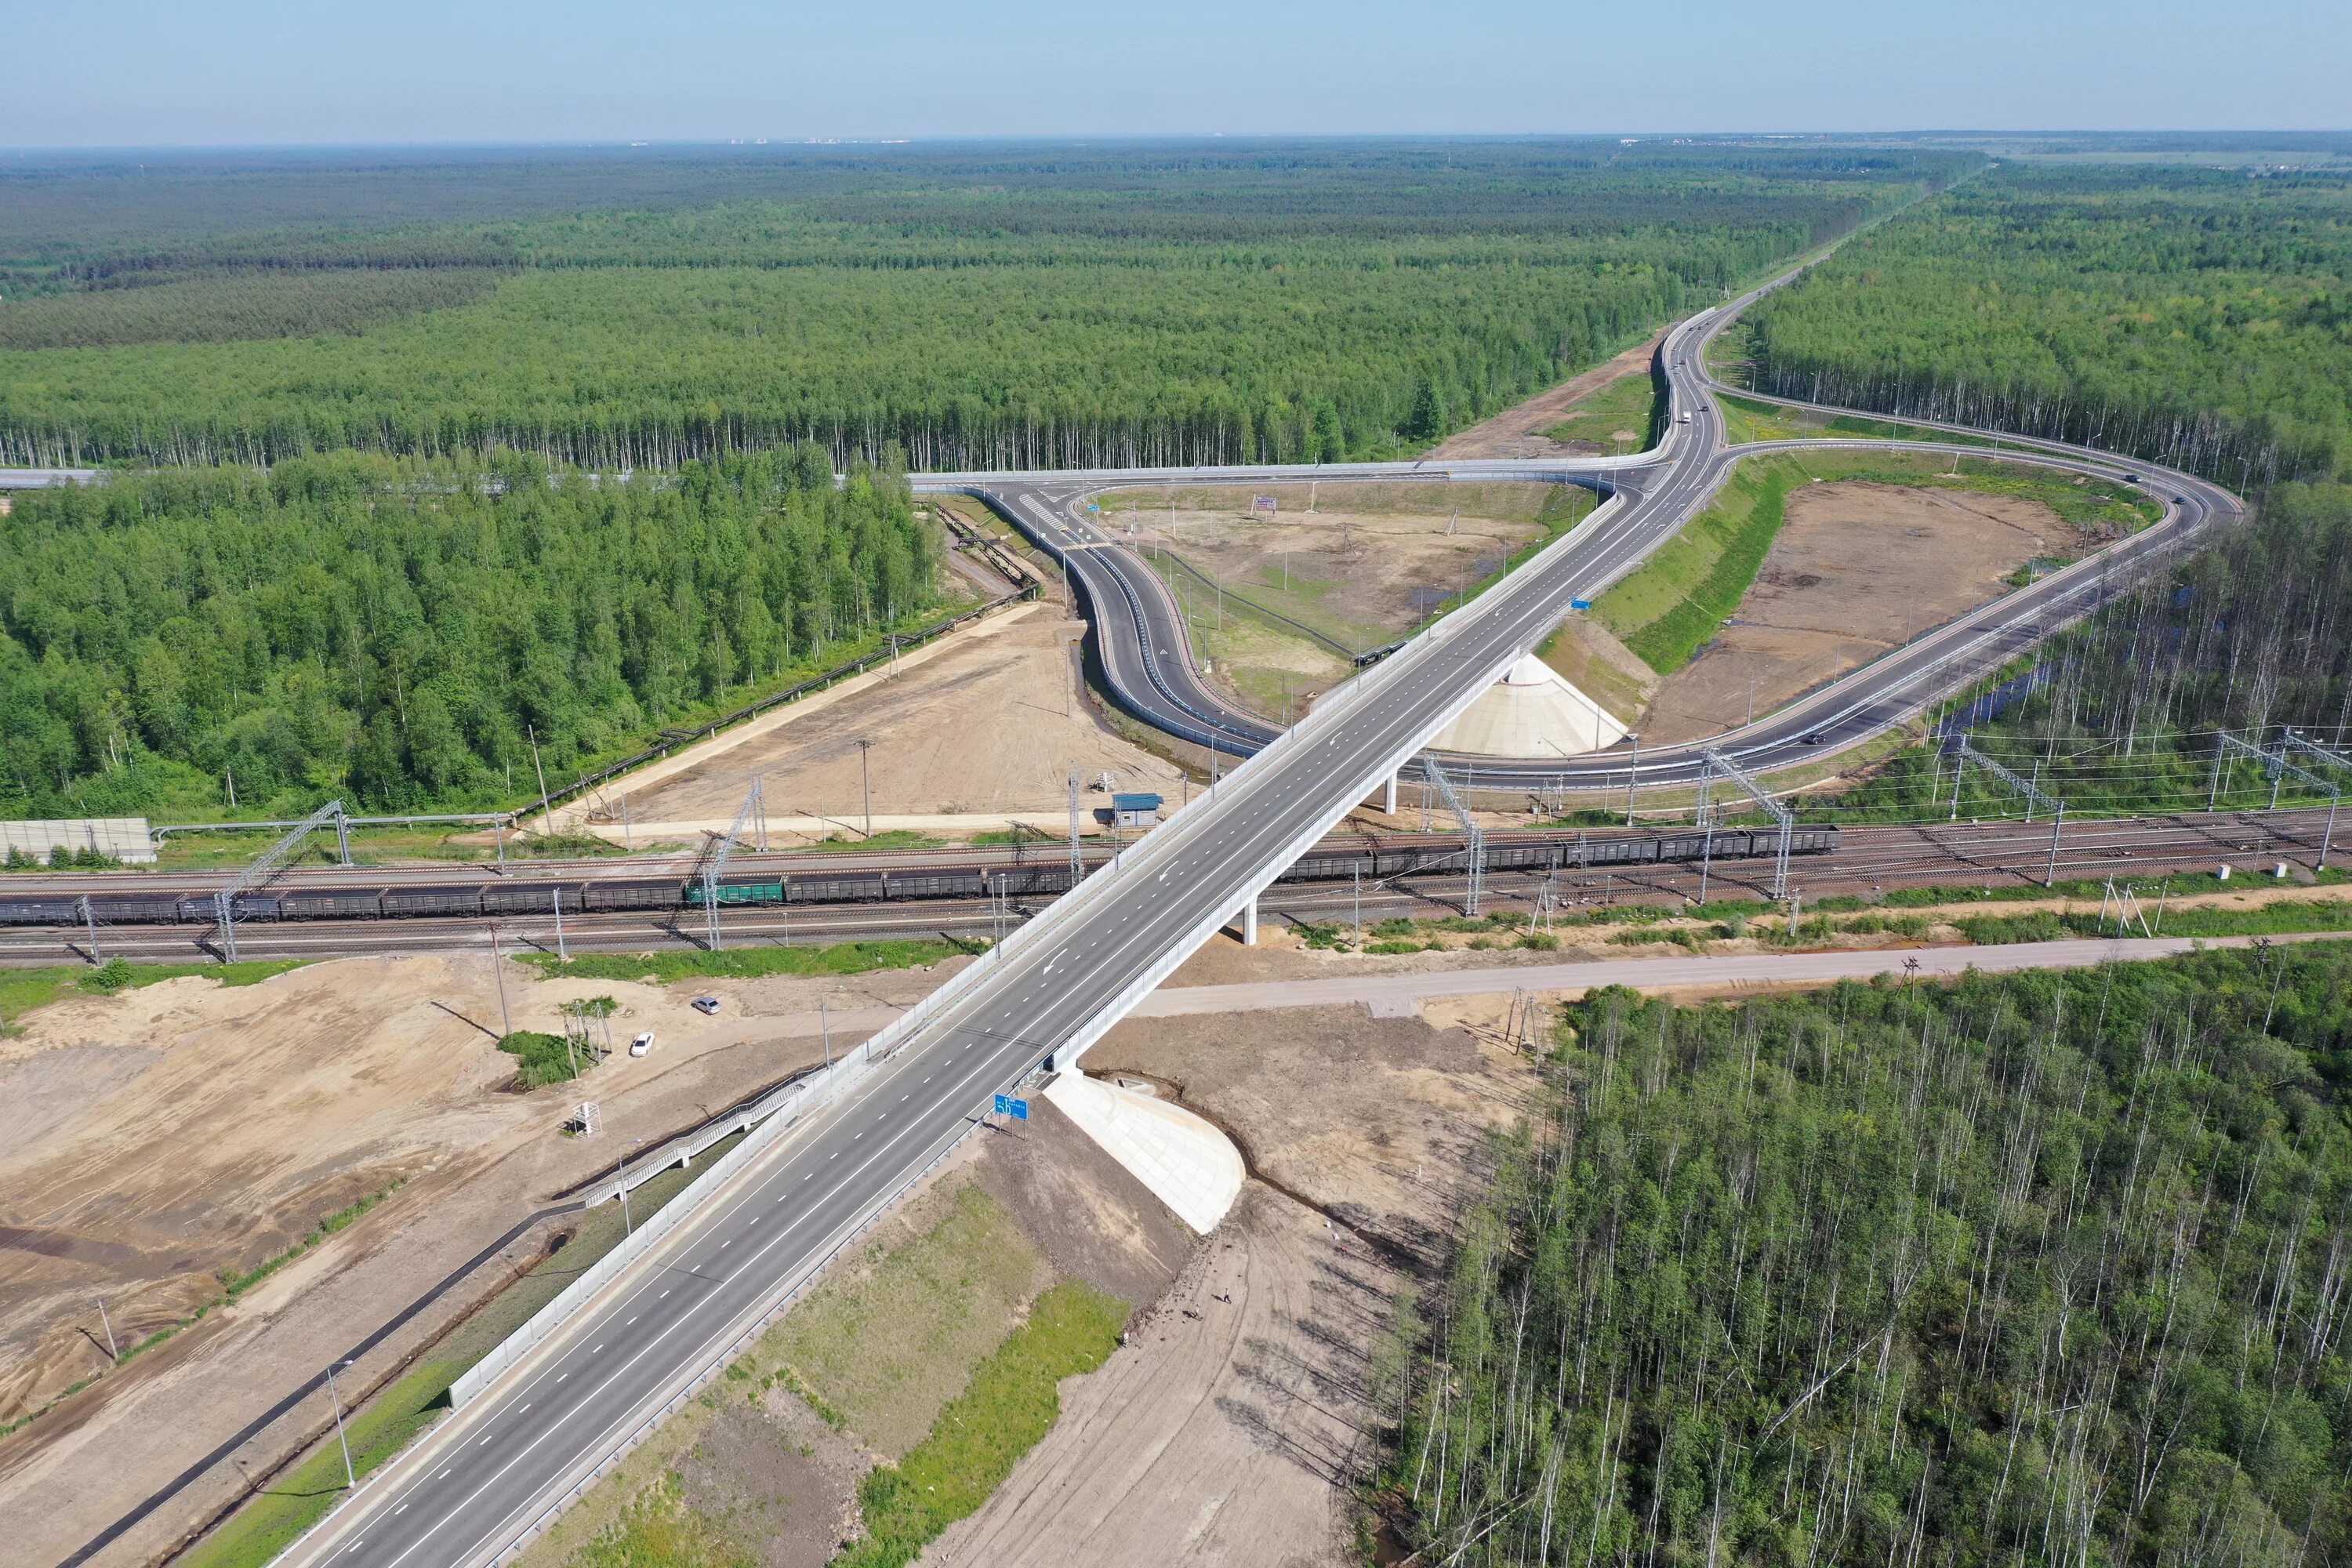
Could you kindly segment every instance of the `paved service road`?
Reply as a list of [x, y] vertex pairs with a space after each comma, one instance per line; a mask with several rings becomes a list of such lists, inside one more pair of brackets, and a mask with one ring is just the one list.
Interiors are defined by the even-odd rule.
[[[1601, 486], [1610, 499], [1587, 520], [1474, 601], [1330, 695], [1279, 739], [1233, 731], [1163, 659], [1139, 665], [1106, 637], [1106, 663], [1176, 721], [1262, 746], [1253, 760], [956, 978], [885, 1037], [892, 1053], [850, 1100], [780, 1142], [504, 1381], [455, 1415], [297, 1547], [292, 1561], [363, 1568], [418, 1568], [492, 1561], [504, 1552], [694, 1383], [894, 1194], [969, 1131], [991, 1097], [1053, 1054], [1065, 1063], [1091, 1042], [1556, 624], [1570, 597], [1586, 597], [1634, 565], [1703, 500], [1722, 474], [1719, 423], [1695, 369], [1718, 311], [1677, 328], [1662, 350], [1686, 425], [1672, 424], [1667, 446], [1640, 463], [1548, 465], [1550, 471]], [[1122, 587], [1090, 563], [1118, 556], [1083, 525], [1031, 510], [1024, 523], [1069, 558], [1098, 612]], [[1011, 494], [1014, 510], [1063, 494], [1064, 476], [933, 476], [925, 484]], [[1527, 464], [1443, 465], [1454, 474], [1533, 471]], [[1900, 700], [1893, 677], [1879, 678], [1877, 700]], [[1126, 624], [1151, 623], [1148, 598]]]

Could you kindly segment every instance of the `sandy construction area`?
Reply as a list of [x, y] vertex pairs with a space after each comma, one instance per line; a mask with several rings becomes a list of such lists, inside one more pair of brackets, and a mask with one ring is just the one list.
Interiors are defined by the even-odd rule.
[[1664, 743], [1712, 735], [1769, 710], [2008, 590], [2004, 578], [2036, 556], [2074, 556], [2086, 542], [2040, 501], [1954, 490], [1919, 489], [1852, 481], [1816, 483], [1790, 495], [1784, 524], [1734, 619], [1699, 656], [1659, 687], [1641, 727], [1645, 740]]
[[1085, 700], [1072, 639], [1084, 629], [1046, 605], [982, 637], [971, 637], [838, 702], [814, 708], [629, 795], [630, 816], [641, 822], [730, 820], [758, 773], [771, 817], [818, 815], [862, 826], [861, 739], [874, 742], [863, 760], [870, 770], [872, 810], [878, 816], [908, 814], [1039, 816], [1058, 821], [1065, 808], [1067, 768], [1077, 766], [1090, 784], [1107, 771], [1117, 787], [1174, 793], [1179, 770], [1110, 733]]

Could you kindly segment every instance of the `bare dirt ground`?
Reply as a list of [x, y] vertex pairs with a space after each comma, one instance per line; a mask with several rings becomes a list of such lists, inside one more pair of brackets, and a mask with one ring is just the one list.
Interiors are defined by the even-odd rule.
[[[220, 1295], [218, 1271], [250, 1268], [306, 1235], [320, 1217], [398, 1177], [406, 1183], [382, 1205], [243, 1295], [0, 1443], [0, 1516], [25, 1521], [24, 1561], [58, 1561], [111, 1525], [370, 1331], [400, 1313], [556, 1195], [606, 1168], [626, 1137], [660, 1141], [822, 1057], [822, 1044], [797, 1026], [824, 988], [845, 1011], [876, 1016], [926, 994], [950, 966], [832, 980], [703, 981], [670, 987], [586, 981], [545, 982], [510, 963], [505, 986], [516, 1026], [557, 1030], [560, 1001], [609, 994], [621, 1005], [614, 1037], [651, 1026], [661, 1042], [648, 1058], [617, 1054], [578, 1084], [512, 1092], [513, 1060], [493, 1048], [500, 1002], [488, 959], [425, 957], [325, 963], [242, 989], [187, 977], [109, 997], [74, 997], [31, 1016], [0, 1051], [0, 1099], [32, 1108], [0, 1140], [0, 1394], [13, 1416], [106, 1364], [95, 1300], [103, 1296], [121, 1342], [133, 1343]], [[236, 1493], [238, 1472], [223, 1462], [95, 1561], [138, 1562]], [[251, 1436], [236, 1458], [263, 1472], [328, 1418], [322, 1398]], [[363, 1383], [446, 1325], [438, 1309], [425, 1311], [358, 1369]], [[593, 1141], [558, 1135], [572, 1105], [591, 1090], [604, 1109], [608, 1135]], [[687, 1005], [701, 991], [726, 998], [721, 1015], [707, 1019]]]
[[1875, 658], [1904, 641], [2009, 591], [2003, 578], [2038, 555], [2073, 556], [2084, 540], [2044, 504], [2020, 498], [1847, 482], [1816, 483], [1790, 496], [1785, 522], [1734, 619], [1701, 654], [1660, 686], [1641, 727], [1645, 740], [1666, 743], [1704, 737], [1744, 722], [1751, 710], [1759, 714]]
[[[1351, 1488], [1372, 1456], [1371, 1362], [1401, 1282], [1437, 1260], [1469, 1173], [1482, 1163], [1486, 1129], [1510, 1121], [1528, 1107], [1535, 1068], [1494, 1043], [1482, 1002], [1455, 1007], [1441, 1027], [1417, 1018], [1372, 1019], [1353, 1006], [1238, 1017], [1129, 1020], [1087, 1054], [1088, 1072], [1146, 1080], [1224, 1126], [1251, 1157], [1255, 1179], [1181, 1279], [1100, 1371], [1064, 1385], [1062, 1418], [981, 1512], [949, 1531], [923, 1558], [925, 1564], [1080, 1568], [1129, 1562], [1302, 1565], [1359, 1562]], [[1255, 977], [1312, 966], [1309, 955], [1242, 949], [1217, 939], [1189, 964], [1181, 984]]]
[[861, 738], [874, 742], [866, 754], [873, 813], [1031, 816], [1061, 812], [1068, 767], [1078, 766], [1089, 781], [1108, 771], [1118, 787], [1169, 791], [1181, 776], [1173, 765], [1122, 741], [1104, 726], [1076, 688], [1081, 679], [1070, 643], [1084, 627], [1046, 605], [988, 637], [972, 638], [843, 701], [813, 710], [629, 795], [630, 816], [641, 822], [731, 820], [756, 773], [761, 776], [770, 816], [816, 815], [862, 826]]
[[[1196, 650], [1212, 660], [1211, 680], [1245, 707], [1279, 721], [1286, 700], [1293, 718], [1352, 669], [1350, 655], [1403, 636], [1502, 570], [1512, 552], [1543, 531], [1537, 519], [1552, 489], [1543, 485], [1335, 482], [1246, 489], [1212, 488], [1115, 492], [1101, 499], [1107, 521], [1156, 565], [1185, 606]], [[1212, 584], [1321, 635], [1319, 638], [1248, 613]], [[1255, 495], [1274, 496], [1279, 509], [1270, 516], [1250, 510]]]
[[1543, 433], [1559, 423], [1570, 407], [1620, 379], [1645, 373], [1664, 335], [1663, 331], [1648, 342], [1530, 399], [1454, 435], [1430, 450], [1427, 456], [1437, 458], [1546, 458], [1593, 449], [1591, 443], [1555, 441]]

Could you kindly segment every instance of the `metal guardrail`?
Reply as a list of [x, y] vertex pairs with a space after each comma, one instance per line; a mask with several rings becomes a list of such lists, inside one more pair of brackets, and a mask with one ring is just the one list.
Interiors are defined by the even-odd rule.
[[[873, 1061], [869, 1040], [824, 1068], [792, 1081], [730, 1118], [672, 1143], [646, 1161], [625, 1184], [632, 1189], [741, 1130], [750, 1134], [674, 1199], [632, 1230], [623, 1243], [585, 1271], [449, 1387], [451, 1408], [461, 1408], [553, 1334], [616, 1278], [696, 1213], [726, 1182], [812, 1112], [831, 1105], [866, 1077]], [[623, 1184], [618, 1179], [584, 1200], [585, 1207], [618, 1195]]]

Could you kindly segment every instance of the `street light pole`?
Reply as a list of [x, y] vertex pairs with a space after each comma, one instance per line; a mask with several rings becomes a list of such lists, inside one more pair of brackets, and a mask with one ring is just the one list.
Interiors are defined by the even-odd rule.
[[1635, 792], [1638, 781], [1639, 750], [1640, 738], [1638, 732], [1629, 732], [1629, 737], [1633, 742], [1632, 762], [1629, 768], [1627, 813], [1625, 825], [1629, 829], [1634, 826], [1635, 804]]
[[634, 1148], [642, 1142], [643, 1139], [631, 1139], [628, 1147], [621, 1150], [616, 1162], [616, 1186], [625, 1219], [625, 1238], [634, 1232], [628, 1200], [628, 1184], [626, 1181], [625, 1162], [628, 1150]]
[[342, 1363], [330, 1365], [326, 1372], [334, 1414], [337, 1434], [346, 1471], [347, 1489], [356, 1488], [356, 1479], [349, 1449], [343, 1417], [334, 1377], [338, 1365], [345, 1368], [353, 1363], [348, 1360]]

